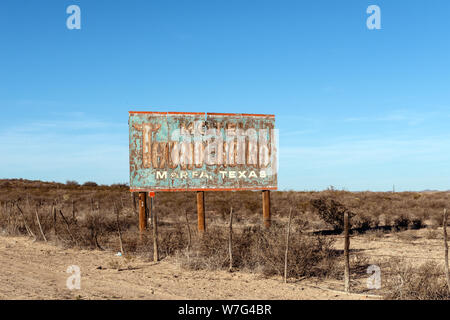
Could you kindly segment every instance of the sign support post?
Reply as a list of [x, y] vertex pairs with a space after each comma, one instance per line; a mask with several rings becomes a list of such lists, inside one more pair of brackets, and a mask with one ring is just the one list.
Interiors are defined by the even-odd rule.
[[268, 190], [263, 190], [262, 192], [262, 196], [263, 216], [263, 222], [265, 227], [268, 228], [270, 227], [271, 223], [270, 201], [270, 191]]
[[146, 192], [139, 192], [139, 229], [141, 238], [144, 231], [147, 227], [147, 222], [146, 217], [147, 207], [146, 196], [147, 198]]

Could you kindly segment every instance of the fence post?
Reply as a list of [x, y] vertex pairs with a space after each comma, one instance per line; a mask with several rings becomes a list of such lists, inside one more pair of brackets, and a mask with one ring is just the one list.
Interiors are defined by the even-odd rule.
[[152, 219], [153, 239], [153, 246], [154, 262], [160, 261], [159, 260], [159, 254], [158, 237], [158, 233], [157, 222], [158, 224], [157, 217], [157, 212], [153, 207], [153, 196], [152, 199], [152, 203], [151, 201], [152, 207]]
[[140, 236], [142, 240], [142, 235], [147, 226], [146, 215], [147, 208], [146, 197], [146, 192], [139, 192], [139, 226]]
[[345, 288], [345, 292], [349, 292], [350, 290], [350, 276], [349, 255], [349, 248], [350, 244], [349, 233], [349, 217], [348, 212], [345, 212], [344, 215], [344, 239], [345, 237], [344, 250], [345, 270], [344, 274]]
[[120, 250], [123, 256], [125, 253], [123, 247], [122, 235], [120, 227], [119, 217], [119, 213], [120, 213], [118, 208], [115, 202], [114, 203], [114, 208], [116, 215], [116, 221], [118, 233], [119, 238]]
[[232, 245], [232, 237], [233, 229], [232, 231], [233, 215], [233, 208], [231, 207], [230, 211], [229, 230], [229, 261], [229, 272], [232, 272], [233, 264]]
[[198, 231], [202, 234], [204, 233], [206, 228], [205, 221], [205, 208], [204, 195], [204, 191], [197, 191], [197, 204], [198, 224]]
[[264, 190], [262, 191], [263, 217], [263, 222], [265, 227], [268, 228], [270, 227], [271, 223], [270, 201], [270, 191], [268, 190]]
[[35, 211], [36, 217], [40, 231], [41, 234], [45, 242], [47, 242], [47, 240], [43, 231], [40, 221], [38, 213], [38, 208], [36, 205]]
[[72, 219], [75, 220], [75, 207], [74, 200], [72, 200]]
[[448, 210], [444, 209], [443, 224], [443, 234], [444, 242], [445, 262], [445, 268], [447, 283], [448, 289], [450, 293], [450, 275], [449, 271], [448, 252], [447, 233], [447, 211]]
[[53, 203], [51, 211], [52, 209], [53, 224], [53, 228], [55, 239], [56, 241], [57, 237], [57, 233], [56, 220], [57, 219], [56, 216], [56, 210], [55, 203], [54, 205]]
[[147, 197], [148, 202], [147, 209], [147, 224], [151, 225], [152, 227], [153, 223], [153, 215], [152, 211], [153, 205], [153, 200], [154, 194], [153, 192], [149, 192], [148, 195], [148, 199]]
[[289, 215], [289, 219], [287, 229], [286, 240], [285, 257], [284, 276], [284, 282], [287, 283], [287, 277], [288, 263], [288, 259], [289, 245], [290, 231], [292, 216], [292, 206], [290, 209]]
[[188, 212], [186, 208], [185, 211], [185, 217], [186, 225], [188, 233], [188, 243], [187, 248], [188, 258], [189, 260], [189, 254], [191, 246], [192, 240], [190, 225], [189, 226]]

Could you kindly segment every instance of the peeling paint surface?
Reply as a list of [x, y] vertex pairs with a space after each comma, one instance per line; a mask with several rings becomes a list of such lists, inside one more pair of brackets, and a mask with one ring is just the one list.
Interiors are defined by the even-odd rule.
[[277, 138], [275, 126], [275, 116], [271, 115], [158, 112], [129, 112], [130, 162], [130, 190], [135, 191], [189, 191], [202, 190], [206, 191], [257, 190], [277, 190]]

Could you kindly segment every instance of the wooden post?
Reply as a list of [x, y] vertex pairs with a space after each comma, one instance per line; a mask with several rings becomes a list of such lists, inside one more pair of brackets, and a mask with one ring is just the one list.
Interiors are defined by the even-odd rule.
[[56, 218], [56, 208], [54, 203], [52, 207], [53, 224], [53, 228], [55, 239], [55, 240], [57, 239], [57, 235]]
[[270, 191], [268, 190], [263, 190], [262, 192], [263, 212], [263, 221], [264, 225], [266, 228], [270, 227], [271, 223], [270, 201]]
[[[155, 262], [159, 261], [159, 257], [158, 238], [157, 217], [157, 211], [152, 208], [152, 213], [153, 217], [152, 220], [153, 240], [153, 246], [154, 262]], [[152, 202], [152, 207], [153, 205], [153, 200]]]
[[119, 217], [119, 213], [120, 213], [118, 208], [115, 202], [114, 203], [114, 207], [116, 214], [116, 221], [118, 233], [119, 238], [120, 250], [121, 254], [123, 255], [125, 254], [123, 246], [122, 235], [120, 227]]
[[17, 202], [16, 201], [16, 205], [18, 209], [24, 223], [24, 225], [26, 229], [28, 234], [36, 239], [36, 237], [32, 231], [29, 227], [26, 221], [25, 216], [22, 210], [19, 206]]
[[345, 271], [344, 274], [345, 288], [345, 292], [349, 292], [350, 290], [350, 277], [349, 256], [349, 248], [350, 244], [349, 233], [349, 217], [348, 212], [344, 212], [344, 235], [345, 239], [344, 248]]
[[284, 282], [287, 283], [287, 279], [288, 261], [289, 241], [290, 237], [290, 230], [292, 218], [292, 208], [290, 208], [288, 225], [287, 228], [286, 240], [285, 257], [284, 276]]
[[146, 216], [147, 205], [146, 200], [146, 193], [144, 192], [139, 192], [139, 229], [142, 239], [142, 234], [146, 228], [147, 226], [147, 222], [145, 218]]
[[188, 218], [188, 212], [186, 208], [185, 211], [185, 218], [188, 234], [188, 243], [187, 247], [188, 257], [189, 259], [189, 253], [191, 246], [192, 239], [191, 235], [191, 231]]
[[153, 226], [152, 225], [152, 208], [153, 196], [152, 198], [150, 191], [147, 195], [147, 201], [148, 205], [147, 206], [146, 217], [147, 225]]
[[188, 244], [186, 249], [188, 261], [188, 265], [190, 262], [190, 251], [192, 239], [191, 235], [191, 231], [189, 223], [188, 214], [188, 212], [186, 208], [185, 210], [185, 217], [188, 234]]
[[42, 236], [45, 242], [47, 242], [47, 240], [43, 231], [40, 221], [38, 213], [38, 209], [36, 205], [35, 211], [37, 222]]
[[229, 230], [229, 268], [229, 272], [232, 272], [233, 264], [232, 245], [232, 235], [233, 231], [232, 231], [233, 213], [233, 208], [231, 207], [230, 211]]
[[147, 224], [151, 226], [153, 225], [153, 221], [152, 220], [153, 216], [152, 212], [153, 208], [153, 199], [155, 195], [155, 193], [153, 192], [149, 192], [148, 195], [147, 199], [148, 203], [147, 207]]
[[75, 220], [75, 207], [74, 200], [72, 200], [72, 219]]
[[444, 209], [443, 226], [444, 243], [445, 261], [445, 268], [447, 283], [448, 289], [450, 293], [450, 275], [449, 271], [448, 252], [447, 233], [447, 211], [448, 210]]
[[204, 195], [204, 191], [197, 191], [197, 204], [198, 224], [198, 231], [202, 234], [204, 233], [206, 228], [205, 223], [205, 210]]

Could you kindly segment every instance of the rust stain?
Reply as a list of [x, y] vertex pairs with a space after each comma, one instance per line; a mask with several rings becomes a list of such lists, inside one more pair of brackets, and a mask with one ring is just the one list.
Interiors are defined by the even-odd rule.
[[247, 190], [277, 190], [277, 149], [275, 135], [275, 115], [189, 112], [165, 112], [129, 111], [130, 146], [130, 188], [132, 192], [147, 191], [224, 191]]

